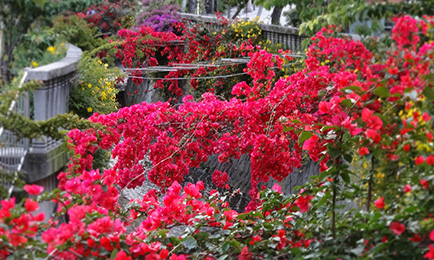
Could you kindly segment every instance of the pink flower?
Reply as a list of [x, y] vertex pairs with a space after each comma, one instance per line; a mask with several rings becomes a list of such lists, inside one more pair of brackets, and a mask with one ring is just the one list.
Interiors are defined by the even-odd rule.
[[281, 193], [281, 186], [279, 184], [275, 183], [272, 188], [272, 190], [277, 192], [280, 193]]
[[217, 187], [222, 188], [226, 185], [225, 184], [229, 179], [229, 177], [227, 173], [226, 172], [222, 172], [218, 170], [215, 170], [212, 176], [212, 180], [215, 184]]
[[384, 197], [381, 197], [381, 198], [375, 201], [374, 203], [376, 207], [380, 209], [384, 208], [385, 204], [384, 203]]
[[28, 212], [32, 212], [37, 210], [39, 209], [39, 205], [38, 202], [32, 200], [28, 198], [27, 199], [24, 205], [26, 209]]
[[429, 182], [427, 180], [423, 179], [421, 179], [420, 182], [421, 186], [422, 184], [422, 189], [427, 189], [429, 186]]
[[42, 191], [43, 193], [44, 188], [41, 186], [33, 184], [34, 185], [26, 185], [24, 186], [24, 190], [30, 194], [31, 195], [39, 195]]
[[359, 151], [359, 155], [362, 156], [369, 154], [369, 151], [367, 147], [360, 147], [358, 153]]
[[415, 158], [415, 164], [418, 165], [424, 163], [425, 159], [424, 160], [423, 156], [417, 156], [419, 157]]
[[246, 246], [242, 249], [241, 253], [238, 258], [240, 260], [250, 260], [252, 257], [252, 253], [250, 252], [249, 251], [247, 246]]
[[429, 155], [426, 160], [426, 163], [429, 165], [434, 165], [434, 155]]
[[390, 224], [390, 229], [394, 234], [401, 235], [405, 230], [406, 229], [404, 225], [399, 222], [395, 221]]
[[295, 201], [296, 205], [300, 208], [300, 212], [303, 213], [307, 212], [309, 208], [309, 205], [310, 197], [308, 196], [304, 197], [300, 197]]
[[429, 246], [430, 250], [424, 255], [424, 258], [427, 258], [431, 260], [434, 259], [434, 247], [431, 243]]
[[407, 193], [411, 191], [412, 189], [411, 185], [407, 184], [404, 186], [404, 192]]
[[312, 150], [315, 146], [317, 142], [319, 139], [319, 137], [317, 135], [313, 134], [312, 137], [311, 137], [304, 142], [303, 145], [302, 149], [304, 150], [308, 150], [308, 151]]

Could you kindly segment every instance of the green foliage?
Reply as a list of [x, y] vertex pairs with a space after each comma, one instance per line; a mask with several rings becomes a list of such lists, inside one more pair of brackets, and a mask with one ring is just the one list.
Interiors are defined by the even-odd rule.
[[430, 15], [434, 14], [434, 0], [403, 1], [399, 3], [376, 2], [371, 4], [363, 0], [353, 0], [344, 2], [337, 0], [283, 0], [256, 0], [255, 3], [264, 6], [267, 10], [275, 6], [282, 8], [288, 5], [295, 5], [295, 8], [284, 14], [287, 19], [287, 23], [292, 26], [300, 27], [302, 33], [309, 35], [316, 33], [321, 28], [328, 25], [339, 25], [345, 28], [358, 21], [363, 22], [371, 21], [371, 26], [363, 25], [356, 29], [357, 33], [364, 35], [368, 35], [383, 30], [382, 19], [389, 19], [395, 15], [404, 14], [408, 14], [421, 17], [424, 15]]
[[83, 55], [77, 68], [78, 78], [75, 85], [71, 91], [69, 106], [71, 111], [84, 118], [88, 117], [94, 113], [105, 114], [111, 113], [117, 111], [117, 105], [116, 97], [117, 89], [115, 88], [115, 84], [118, 79], [124, 77], [124, 74], [117, 68], [108, 68], [108, 64], [103, 64], [99, 58], [92, 58], [86, 55]]
[[81, 18], [76, 15], [73, 15], [68, 17], [64, 16], [60, 16], [56, 17], [53, 21], [53, 30], [56, 34], [60, 35], [65, 38], [66, 41], [80, 48], [84, 51], [93, 49], [106, 43], [106, 40], [96, 37], [97, 28], [91, 28], [89, 24], [85, 20]]
[[32, 30], [27, 34], [23, 35], [24, 39], [20, 45], [16, 46], [13, 52], [14, 58], [13, 62], [11, 64], [11, 71], [15, 74], [26, 67], [37, 67], [58, 61], [63, 58], [66, 54], [67, 49], [63, 40], [47, 28], [38, 30]]
[[[23, 37], [32, 27], [32, 23], [36, 22], [35, 27], [48, 25], [53, 17], [60, 13], [76, 10], [80, 11], [91, 4], [95, 3], [95, 1], [89, 0], [59, 1], [49, 1], [46, 5], [44, 0], [3, 0], [0, 4], [0, 31], [2, 31], [2, 52], [0, 55], [0, 71], [4, 86], [12, 80], [13, 76], [10, 70], [14, 59], [13, 53], [15, 48], [26, 41], [25, 45], [30, 46], [28, 39], [33, 40], [33, 43], [40, 44], [37, 40], [42, 38], [38, 35], [40, 31], [35, 31], [29, 35], [30, 38]], [[43, 36], [52, 37], [43, 32]], [[23, 61], [18, 61], [18, 64], [23, 64]], [[46, 41], [48, 39], [43, 39], [42, 42]], [[54, 41], [50, 41], [52, 46]]]

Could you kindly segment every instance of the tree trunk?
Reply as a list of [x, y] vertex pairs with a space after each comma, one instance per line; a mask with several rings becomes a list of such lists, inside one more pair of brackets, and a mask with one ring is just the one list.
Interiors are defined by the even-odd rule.
[[234, 15], [233, 15], [231, 19], [235, 19], [246, 5], [246, 2], [241, 2], [243, 3], [240, 3], [237, 10]]
[[271, 23], [275, 25], [280, 25], [280, 20], [283, 8], [277, 7], [278, 6], [274, 7], [273, 11], [271, 15]]
[[10, 65], [12, 61], [12, 57], [13, 43], [5, 37], [2, 40], [2, 52], [0, 58], [0, 81], [5, 85], [9, 83], [10, 83], [11, 79], [12, 79], [10, 71]]

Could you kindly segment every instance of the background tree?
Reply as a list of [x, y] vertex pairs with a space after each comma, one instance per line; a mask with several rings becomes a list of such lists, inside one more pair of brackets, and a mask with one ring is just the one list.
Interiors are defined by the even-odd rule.
[[45, 15], [44, 0], [3, 0], [0, 5], [0, 31], [2, 31], [0, 62], [0, 74], [1, 76], [0, 85], [10, 82], [11, 78], [9, 66], [13, 58], [12, 54], [14, 47], [20, 43], [22, 39], [22, 35], [25, 34], [35, 20], [39, 17]]
[[11, 65], [14, 59], [13, 54], [14, 49], [22, 43], [25, 34], [30, 30], [32, 25], [36, 22], [42, 24], [50, 24], [52, 18], [61, 13], [69, 11], [72, 12], [76, 12], [81, 11], [92, 5], [100, 3], [102, 0], [83, 0], [61, 1], [31, 0], [2, 0], [0, 3], [0, 30], [1, 34], [0, 47], [0, 86], [10, 83], [13, 77], [13, 73], [11, 71]]

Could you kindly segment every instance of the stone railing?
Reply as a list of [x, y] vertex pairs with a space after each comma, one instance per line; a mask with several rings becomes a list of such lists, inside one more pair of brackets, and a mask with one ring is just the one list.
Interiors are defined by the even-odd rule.
[[[25, 158], [29, 149], [29, 140], [27, 139], [18, 138], [12, 131], [0, 127], [0, 170], [6, 173], [15, 175], [12, 178], [18, 178], [17, 173], [21, 171], [24, 163]], [[10, 105], [7, 114], [8, 117], [12, 113], [17, 113], [29, 118], [30, 114], [30, 105], [28, 92], [17, 95]], [[8, 190], [9, 195], [13, 192], [13, 186], [9, 181], [1, 180], [0, 184]], [[25, 72], [19, 84], [18, 88], [22, 87], [27, 78], [27, 72]]]
[[[259, 24], [260, 28], [261, 28], [264, 39], [270, 41], [274, 44], [280, 44], [282, 48], [287, 49], [291, 49], [293, 52], [298, 51], [302, 51], [301, 42], [307, 37], [299, 34], [299, 29], [295, 27], [283, 26], [272, 25], [264, 24]], [[204, 23], [209, 25], [217, 30], [222, 29], [224, 26], [220, 24], [217, 18], [212, 17], [195, 15], [193, 14], [181, 13], [180, 17], [189, 21], [192, 23]]]
[[[32, 94], [24, 93], [13, 101], [9, 110], [20, 113], [37, 121], [47, 120], [54, 117], [59, 114], [69, 113], [68, 106], [69, 94], [72, 84], [72, 80], [82, 53], [81, 49], [69, 44], [66, 56], [62, 60], [43, 66], [31, 69], [25, 69], [24, 75], [21, 81], [20, 86], [25, 82], [34, 80], [42, 82], [42, 86], [35, 89]], [[18, 172], [23, 172], [27, 183], [34, 183], [43, 186], [46, 191], [51, 191], [57, 187], [57, 174], [66, 164], [68, 160], [66, 150], [61, 140], [55, 140], [45, 137], [29, 141], [28, 139], [19, 139], [11, 132], [0, 128], [0, 169], [10, 174], [16, 174]], [[55, 209], [55, 204], [51, 202], [44, 202], [40, 204], [40, 210], [46, 213], [47, 219]], [[6, 186], [11, 193], [13, 185], [4, 182], [0, 184]]]
[[[57, 62], [36, 68], [27, 70], [27, 81], [34, 80], [42, 81], [43, 86], [36, 89], [33, 92], [34, 120], [39, 121], [46, 120], [54, 117], [59, 114], [68, 113], [68, 104], [71, 81], [76, 70], [76, 67], [80, 59], [82, 51], [73, 45], [69, 45], [66, 57]], [[28, 182], [35, 182], [45, 178], [60, 170], [67, 163], [67, 158], [65, 150], [62, 146], [62, 141], [45, 138], [32, 140], [30, 149], [25, 162], [24, 169]]]

